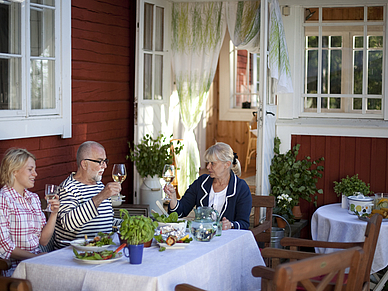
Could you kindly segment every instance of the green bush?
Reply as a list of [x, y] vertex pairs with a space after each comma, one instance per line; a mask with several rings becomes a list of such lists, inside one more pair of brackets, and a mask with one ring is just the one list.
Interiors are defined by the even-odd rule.
[[340, 182], [336, 181], [333, 182], [335, 186], [334, 187], [334, 191], [337, 195], [338, 196], [342, 195], [349, 196], [353, 196], [355, 192], [359, 192], [363, 194], [365, 196], [367, 196], [373, 192], [370, 191], [370, 187], [369, 183], [368, 185], [360, 179], [358, 178], [358, 174], [354, 175], [355, 176], [349, 177], [347, 174], [346, 178], [342, 178]]

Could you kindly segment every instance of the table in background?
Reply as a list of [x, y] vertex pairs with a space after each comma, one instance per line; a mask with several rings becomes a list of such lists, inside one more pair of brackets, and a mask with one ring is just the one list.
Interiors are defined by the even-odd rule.
[[265, 265], [251, 231], [243, 230], [229, 230], [223, 231], [222, 236], [215, 237], [209, 242], [199, 242], [193, 241], [184, 249], [168, 249], [160, 253], [158, 247], [144, 248], [143, 263], [139, 265], [131, 265], [125, 257], [115, 262], [98, 265], [92, 265], [79, 262], [73, 259], [74, 255], [71, 247], [69, 247], [27, 260], [21, 262], [15, 271], [13, 277], [27, 279], [31, 281], [33, 289], [41, 291], [48, 290], [52, 291], [57, 290], [91, 290], [95, 291], [102, 290], [133, 290], [172, 291], [178, 283], [188, 283], [206, 290], [239, 290], [243, 291], [252, 290], [260, 290], [261, 279], [253, 277], [250, 272], [254, 265]]
[[[340, 203], [321, 206], [312, 215], [311, 226], [312, 239], [316, 240], [334, 242], [359, 242], [364, 241], [367, 222], [361, 220], [355, 215], [349, 214], [347, 209], [342, 208]], [[381, 228], [377, 244], [374, 258], [371, 270], [371, 273], [375, 273], [381, 270], [388, 265], [387, 239], [388, 237], [388, 222], [383, 222]], [[337, 250], [332, 249], [316, 248], [316, 252], [323, 253], [330, 253]]]

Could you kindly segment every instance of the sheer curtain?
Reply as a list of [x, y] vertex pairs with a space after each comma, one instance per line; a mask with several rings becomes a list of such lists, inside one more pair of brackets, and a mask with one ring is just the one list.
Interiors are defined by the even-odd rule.
[[184, 147], [179, 156], [179, 163], [180, 171], [178, 177], [178, 184], [182, 194], [192, 182], [197, 178], [200, 165], [200, 160], [198, 147], [193, 130], [199, 122], [208, 95], [208, 91], [213, 80], [218, 60], [219, 53], [223, 40], [225, 34], [226, 26], [224, 19], [224, 4], [221, 2], [206, 2], [202, 3], [174, 3], [172, 7], [172, 61], [176, 84], [180, 105], [180, 112], [185, 129], [185, 133], [183, 138]]

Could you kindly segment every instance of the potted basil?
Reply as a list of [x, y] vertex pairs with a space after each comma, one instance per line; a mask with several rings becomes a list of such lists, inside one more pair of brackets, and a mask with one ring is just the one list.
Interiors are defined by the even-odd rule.
[[[151, 220], [151, 218], [142, 215], [134, 216], [129, 215], [129, 212], [125, 209], [120, 209], [120, 216], [123, 220], [120, 227], [120, 237], [128, 243], [127, 247], [129, 251], [130, 263], [133, 264], [140, 264], [142, 259], [142, 255], [144, 246], [144, 243], [148, 242], [152, 240], [156, 229], [158, 227], [158, 223]], [[123, 253], [127, 256], [126, 252]]]

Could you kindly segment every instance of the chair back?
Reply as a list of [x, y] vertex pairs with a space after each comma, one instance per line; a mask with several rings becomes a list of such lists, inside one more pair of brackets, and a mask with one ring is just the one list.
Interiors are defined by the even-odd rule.
[[0, 277], [0, 291], [32, 291], [32, 287], [30, 281], [24, 279], [20, 279], [7, 277]]
[[[352, 291], [356, 290], [358, 268], [361, 262], [363, 251], [361, 246], [325, 255], [322, 255], [293, 262], [282, 264], [277, 267], [275, 271], [274, 282], [275, 291], [296, 291], [298, 285], [303, 286], [308, 291], [323, 290], [332, 283], [332, 282], [335, 277], [335, 290], [337, 291], [341, 290]], [[347, 283], [343, 290], [345, 271], [346, 268], [350, 268]], [[320, 276], [325, 277], [318, 285], [314, 283], [313, 277], [314, 278]]]
[[[275, 197], [273, 196], [256, 195], [252, 195], [252, 205], [254, 217], [253, 222], [253, 226], [251, 230], [257, 242], [264, 242], [267, 248], [270, 244], [271, 240], [272, 220], [273, 209], [275, 206]], [[266, 208], [265, 213], [265, 220], [260, 223], [260, 211], [262, 208]]]
[[201, 289], [189, 284], [183, 283], [181, 284], [179, 284], [175, 286], [175, 291], [206, 291], [203, 289]]

